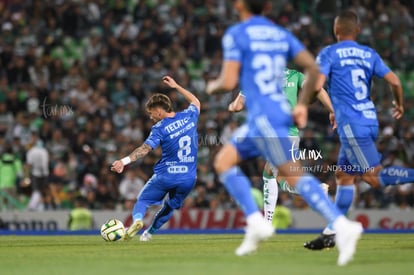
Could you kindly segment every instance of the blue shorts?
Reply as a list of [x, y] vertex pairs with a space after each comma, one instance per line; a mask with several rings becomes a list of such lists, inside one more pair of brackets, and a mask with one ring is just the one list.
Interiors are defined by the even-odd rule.
[[148, 181], [138, 196], [138, 201], [146, 205], [157, 205], [162, 204], [164, 198], [168, 193], [168, 198], [167, 202], [170, 207], [174, 209], [177, 209], [181, 207], [185, 199], [193, 188], [196, 181], [196, 179], [192, 178], [184, 178], [186, 179], [175, 178], [173, 179], [164, 177], [154, 174]]
[[277, 167], [292, 160], [292, 150], [297, 147], [290, 142], [289, 135], [289, 125], [277, 125], [269, 120], [268, 117], [263, 115], [255, 118], [254, 123], [244, 124], [235, 132], [232, 139], [232, 143], [235, 147], [243, 160], [259, 156], [261, 156], [273, 166]]
[[381, 155], [378, 151], [376, 145], [376, 141], [378, 133], [378, 126], [373, 126], [353, 125], [347, 124], [341, 127], [338, 127], [338, 132], [341, 144], [338, 159], [338, 169], [351, 175], [359, 174], [363, 174], [374, 167], [379, 166], [381, 159]]

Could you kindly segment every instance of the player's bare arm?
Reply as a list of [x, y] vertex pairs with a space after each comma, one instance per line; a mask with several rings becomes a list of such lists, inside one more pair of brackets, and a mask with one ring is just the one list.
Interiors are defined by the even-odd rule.
[[306, 81], [303, 83], [302, 90], [299, 96], [298, 104], [303, 104], [307, 106], [310, 104], [311, 100], [314, 96], [322, 87], [316, 87], [317, 78], [319, 74], [319, 68], [316, 63], [314, 58], [310, 52], [305, 50], [297, 54], [294, 60], [295, 63], [304, 69]]
[[[321, 88], [317, 88], [316, 93], [316, 97], [330, 113], [334, 113], [334, 111], [333, 106], [327, 91], [322, 87]], [[316, 86], [319, 87], [320, 87], [317, 80], [316, 82]], [[306, 81], [307, 80], [305, 80], [302, 85], [303, 86]], [[314, 102], [312, 99], [310, 103], [312, 103]]]
[[133, 151], [130, 155], [120, 160], [118, 160], [114, 161], [111, 167], [111, 171], [114, 171], [118, 173], [122, 173], [124, 169], [124, 167], [130, 163], [142, 158], [148, 154], [152, 149], [149, 145], [144, 143]]
[[393, 107], [393, 117], [396, 119], [400, 119], [403, 115], [404, 111], [403, 102], [403, 93], [402, 86], [400, 80], [397, 75], [393, 72], [388, 72], [383, 78], [387, 81], [391, 88], [391, 90], [394, 96]]
[[226, 91], [230, 91], [235, 88], [238, 83], [239, 79], [239, 77], [240, 63], [235, 61], [225, 61], [223, 64], [222, 69], [220, 75], [217, 79], [210, 81], [207, 84], [206, 90], [207, 94], [211, 94]]
[[302, 90], [299, 96], [298, 103], [294, 108], [292, 113], [294, 120], [299, 128], [303, 128], [306, 126], [308, 113], [308, 106], [313, 98], [315, 93], [321, 89], [316, 89], [316, 80], [319, 74], [319, 68], [310, 52], [305, 50], [297, 54], [294, 60], [295, 63], [303, 68], [305, 72], [305, 79], [307, 79], [302, 87]]
[[324, 88], [321, 88], [317, 94], [316, 96], [317, 98], [324, 106], [329, 112], [329, 119], [332, 126], [332, 129], [336, 129], [337, 127], [334, 112], [333, 108], [332, 103], [327, 92]]
[[151, 146], [148, 146], [150, 145], [144, 143], [133, 151], [129, 156], [131, 158], [131, 162], [132, 162], [144, 157], [145, 156], [152, 150]]
[[194, 104], [200, 111], [200, 106], [201, 106], [200, 102], [196, 96], [189, 91], [184, 88], [178, 84], [176, 82], [172, 77], [168, 76], [164, 76], [162, 79], [164, 83], [168, 85], [170, 87], [177, 90], [180, 94], [182, 94], [185, 98], [190, 104]]
[[333, 108], [332, 103], [327, 92], [324, 88], [321, 88], [317, 94], [316, 96], [318, 100], [322, 103], [327, 110], [332, 113], [334, 112]]

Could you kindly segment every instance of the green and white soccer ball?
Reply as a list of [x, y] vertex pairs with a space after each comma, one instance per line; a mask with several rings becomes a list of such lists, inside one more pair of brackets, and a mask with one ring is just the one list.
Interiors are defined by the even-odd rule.
[[126, 233], [126, 230], [123, 223], [120, 221], [116, 219], [110, 219], [104, 223], [101, 227], [101, 234], [102, 238], [106, 241], [117, 241], [123, 239]]

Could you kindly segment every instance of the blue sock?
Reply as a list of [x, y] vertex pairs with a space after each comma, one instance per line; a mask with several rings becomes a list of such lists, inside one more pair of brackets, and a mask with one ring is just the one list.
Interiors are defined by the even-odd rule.
[[353, 183], [352, 185], [340, 186], [338, 184], [335, 200], [335, 204], [342, 213], [342, 214], [346, 215], [348, 211], [352, 204], [354, 196], [355, 190], [355, 186]]
[[232, 167], [232, 168], [224, 172], [220, 175], [220, 179], [223, 183], [229, 193], [236, 201], [241, 209], [244, 213], [246, 217], [255, 212], [259, 211], [258, 207], [256, 203], [253, 198], [251, 191], [251, 185], [249, 181], [242, 171], [237, 167]]
[[414, 182], [414, 169], [411, 169], [398, 166], [390, 166], [381, 170], [378, 176], [381, 185], [384, 186], [394, 185], [408, 183]]
[[[342, 213], [342, 214], [346, 215], [353, 201], [355, 190], [355, 185], [354, 184], [350, 185], [342, 186], [338, 185], [335, 200], [335, 204]], [[327, 227], [328, 229], [333, 230], [334, 230], [332, 224], [333, 223], [329, 223]]]
[[135, 204], [133, 209], [132, 212], [133, 221], [139, 220], [143, 220], [143, 218], [145, 214], [147, 209], [148, 209], [148, 205], [143, 204], [139, 199], [138, 200]]
[[324, 193], [321, 187], [319, 186], [320, 182], [314, 177], [310, 175], [304, 175], [297, 183], [295, 187], [298, 192], [302, 197], [306, 201], [310, 207], [323, 216], [328, 222], [328, 223], [332, 223], [336, 218], [342, 215], [340, 211], [330, 200]]
[[133, 214], [133, 221], [139, 220], [143, 220], [143, 215], [140, 213], [135, 213], [137, 214]]

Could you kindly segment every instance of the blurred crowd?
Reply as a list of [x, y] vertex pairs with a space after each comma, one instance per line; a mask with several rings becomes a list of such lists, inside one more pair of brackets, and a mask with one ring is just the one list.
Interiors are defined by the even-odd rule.
[[[181, 96], [161, 84], [161, 76], [170, 75], [180, 84], [197, 95], [202, 103], [199, 125], [198, 179], [193, 192], [186, 201], [184, 207], [217, 209], [236, 207], [219, 181], [211, 166], [214, 155], [243, 121], [244, 113], [230, 114], [226, 108], [237, 92], [208, 97], [204, 92], [207, 79], [218, 77], [221, 61], [221, 38], [226, 28], [237, 20], [229, 0], [73, 0], [0, 0], [0, 152], [0, 195], [2, 208], [28, 209], [36, 211], [73, 208], [75, 199], [80, 196], [86, 199], [87, 207], [91, 209], [130, 209], [145, 182], [152, 174], [153, 166], [160, 156], [160, 150], [155, 150], [147, 157], [131, 165], [120, 175], [111, 172], [109, 168], [113, 161], [130, 153], [145, 140], [152, 126], [143, 106], [152, 93], [161, 92], [170, 96], [178, 111], [188, 105]], [[400, 122], [393, 121], [391, 114], [391, 94], [387, 86], [378, 79], [373, 86], [373, 98], [377, 104], [381, 130], [378, 144], [382, 154], [384, 165], [398, 164], [412, 167], [414, 151], [414, 48], [409, 45], [414, 39], [414, 11], [410, 0], [367, 0], [317, 1], [297, 0], [293, 1], [276, 1], [267, 15], [276, 22], [291, 30], [316, 55], [321, 47], [334, 41], [331, 28], [333, 18], [339, 9], [352, 8], [360, 15], [362, 30], [359, 42], [373, 46], [401, 78], [405, 89], [406, 115]], [[311, 107], [309, 127], [302, 131], [301, 147], [323, 152], [323, 158], [305, 163], [308, 167], [332, 167], [336, 162], [338, 143], [336, 133], [330, 129], [327, 112], [320, 105], [316, 104]], [[414, 188], [412, 184], [375, 191], [361, 181], [357, 181], [358, 195], [355, 207], [368, 208], [397, 207], [407, 209], [414, 207]], [[261, 171], [263, 160], [244, 162], [243, 167], [254, 183], [254, 188], [262, 189]], [[282, 193], [279, 203], [291, 208], [307, 208], [300, 197]], [[315, 174], [330, 185], [330, 196], [336, 194], [333, 172], [318, 170]]]

